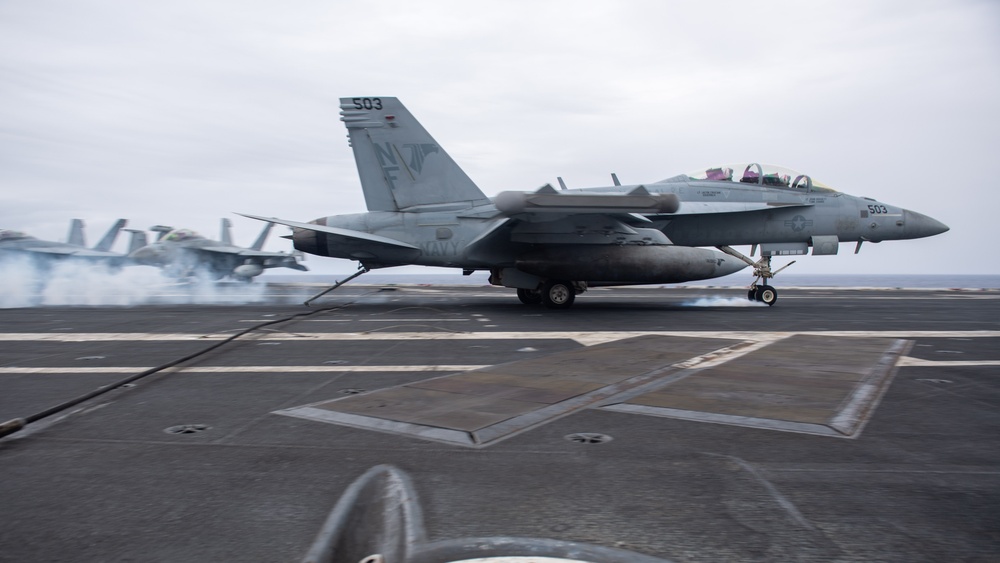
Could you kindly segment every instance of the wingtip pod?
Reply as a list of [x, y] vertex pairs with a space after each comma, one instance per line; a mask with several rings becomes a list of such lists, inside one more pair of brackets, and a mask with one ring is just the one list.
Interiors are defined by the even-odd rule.
[[554, 193], [542, 192], [530, 193], [511, 191], [499, 193], [494, 199], [494, 204], [502, 214], [510, 216], [528, 212], [537, 213], [571, 213], [575, 212], [616, 213], [670, 214], [677, 212], [681, 203], [675, 194], [618, 194]]

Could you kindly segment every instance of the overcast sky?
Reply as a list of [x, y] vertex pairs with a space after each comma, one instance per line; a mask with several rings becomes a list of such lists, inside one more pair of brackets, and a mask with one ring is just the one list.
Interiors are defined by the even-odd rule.
[[[421, 2], [248, 1], [4, 0], [0, 9], [0, 226], [63, 241], [71, 218], [83, 218], [91, 244], [120, 216], [137, 229], [162, 224], [192, 228], [216, 238], [221, 217], [231, 217], [237, 242], [248, 245], [261, 227], [233, 211], [303, 220], [366, 209], [338, 110], [340, 96], [397, 96], [489, 196], [504, 190], [533, 190], [562, 176], [573, 187], [608, 185], [613, 171], [626, 183], [649, 182], [727, 162], [756, 161], [797, 169], [845, 193], [868, 196], [936, 217], [953, 230], [932, 239], [866, 245], [857, 257], [846, 243], [838, 256], [804, 257], [793, 268], [796, 273], [921, 273], [1000, 274], [996, 227], [1000, 222], [1000, 3], [994, 1], [582, 2]], [[318, 272], [353, 272], [352, 262], [310, 257], [306, 264]], [[288, 251], [291, 243], [273, 236], [267, 248]]]

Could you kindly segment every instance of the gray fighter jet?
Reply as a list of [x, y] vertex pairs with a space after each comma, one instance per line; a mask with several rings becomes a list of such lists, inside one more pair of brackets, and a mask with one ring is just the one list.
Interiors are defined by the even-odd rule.
[[[747, 297], [773, 306], [778, 293], [769, 282], [779, 270], [771, 270], [772, 256], [837, 254], [840, 242], [871, 242], [927, 237], [947, 231], [949, 227], [929, 217], [878, 200], [842, 194], [801, 173], [755, 164], [722, 166], [643, 185], [621, 185], [613, 174], [613, 186], [559, 191], [547, 185], [535, 192], [503, 192], [490, 200], [395, 97], [341, 98], [341, 114], [353, 150], [369, 212], [319, 218], [308, 223], [246, 215], [251, 218], [292, 226], [295, 248], [308, 253], [359, 261], [362, 272], [375, 268], [412, 264], [490, 271], [490, 283], [515, 289], [522, 303], [568, 308], [577, 294], [595, 286], [674, 283], [721, 277], [751, 265], [755, 276]], [[732, 249], [732, 245], [752, 245], [751, 257], [759, 245], [762, 257], [756, 260]]]
[[282, 267], [305, 271], [309, 269], [298, 262], [296, 254], [261, 250], [273, 225], [266, 225], [250, 249], [233, 245], [230, 229], [232, 225], [228, 219], [221, 219], [221, 241], [210, 240], [189, 229], [176, 229], [158, 224], [149, 230], [159, 233], [157, 241], [151, 244], [142, 244], [127, 255], [132, 263], [160, 267], [169, 276], [179, 278], [194, 277], [205, 275], [214, 279], [231, 278], [238, 281], [250, 281], [266, 269]]
[[0, 257], [7, 257], [17, 255], [30, 257], [37, 265], [46, 266], [57, 260], [77, 260], [103, 263], [114, 266], [121, 266], [125, 260], [125, 255], [110, 251], [121, 229], [128, 223], [125, 219], [119, 219], [93, 248], [86, 248], [83, 220], [73, 218], [66, 243], [38, 239], [23, 232], [10, 230], [0, 230]]

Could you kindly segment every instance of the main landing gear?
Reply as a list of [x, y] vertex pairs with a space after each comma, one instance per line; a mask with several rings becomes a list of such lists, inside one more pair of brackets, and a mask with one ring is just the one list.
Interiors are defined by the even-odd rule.
[[548, 308], [559, 309], [569, 308], [575, 300], [576, 291], [573, 283], [565, 281], [547, 281], [543, 286], [541, 292], [542, 303]]
[[576, 283], [567, 281], [551, 280], [542, 284], [541, 289], [517, 289], [517, 295], [520, 301], [527, 305], [543, 304], [546, 308], [559, 309], [567, 309], [574, 303], [576, 294], [581, 291]]
[[539, 290], [517, 289], [517, 296], [522, 303], [526, 305], [536, 305], [542, 302], [541, 292]]
[[771, 270], [771, 255], [762, 256], [759, 260], [755, 261], [748, 257], [727, 246], [718, 246], [720, 250], [745, 262], [753, 268], [755, 278], [748, 291], [748, 300], [764, 303], [769, 306], [773, 306], [777, 302], [778, 292], [774, 287], [768, 284], [768, 280], [776, 276], [776, 274], [795, 263], [795, 260], [777, 270]]

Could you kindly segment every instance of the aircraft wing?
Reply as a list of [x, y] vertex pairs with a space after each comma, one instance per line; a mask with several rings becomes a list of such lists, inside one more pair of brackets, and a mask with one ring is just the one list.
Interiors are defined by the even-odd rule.
[[208, 246], [204, 247], [199, 247], [193, 250], [198, 250], [222, 254], [229, 254], [248, 257], [273, 257], [290, 256], [290, 254], [283, 252], [273, 252], [248, 249], [232, 246]]
[[23, 249], [30, 252], [56, 256], [68, 256], [92, 258], [106, 258], [121, 257], [121, 255], [109, 252], [97, 251], [91, 249], [70, 247], [40, 247]]
[[250, 218], [263, 221], [276, 223], [294, 228], [319, 232], [349, 240], [406, 249], [419, 249], [416, 246], [390, 238], [348, 229], [332, 227], [310, 223], [305, 223], [280, 219], [272, 217], [265, 217], [246, 214], [239, 214], [239, 215]]

